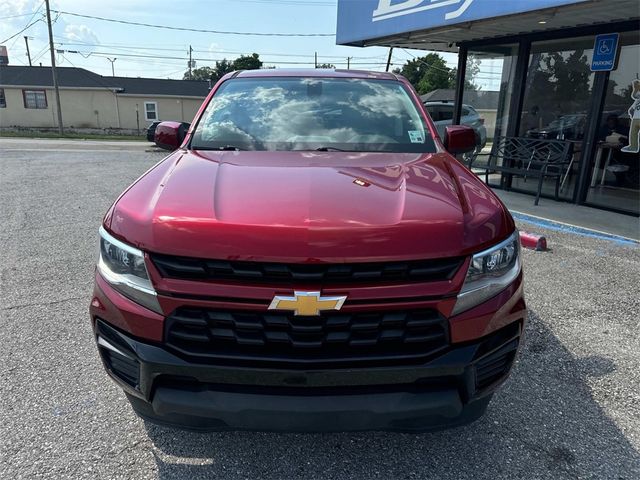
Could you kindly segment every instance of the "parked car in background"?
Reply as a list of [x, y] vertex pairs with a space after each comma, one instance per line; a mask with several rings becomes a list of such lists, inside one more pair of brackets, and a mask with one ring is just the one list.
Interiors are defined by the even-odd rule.
[[[454, 106], [453, 102], [441, 101], [426, 101], [424, 105], [435, 124], [437, 131], [441, 138], [444, 138], [445, 130], [446, 127], [453, 124]], [[487, 133], [484, 124], [484, 120], [472, 106], [463, 104], [460, 124], [473, 128], [476, 133], [477, 153], [486, 145], [487, 139]]]
[[157, 126], [162, 122], [158, 120], [159, 121], [155, 121], [149, 125], [147, 129], [146, 134], [147, 141], [152, 142], [156, 141], [155, 140], [155, 133]]
[[547, 125], [541, 128], [535, 128], [527, 131], [526, 136], [531, 138], [552, 139], [557, 139], [561, 140], [568, 139], [578, 140], [583, 138], [586, 126], [587, 114], [571, 114], [569, 115], [563, 115], [554, 120]]
[[408, 80], [384, 72], [266, 69], [229, 73], [214, 87], [189, 129], [179, 122], [164, 122], [156, 128], [156, 143], [174, 151], [129, 187], [109, 209], [99, 230], [100, 251], [90, 312], [97, 347], [108, 374], [124, 389], [136, 413], [154, 422], [194, 429], [244, 429], [265, 431], [426, 430], [467, 424], [483, 414], [493, 394], [509, 375], [526, 321], [518, 232], [509, 211], [480, 179], [452, 157], [475, 149], [475, 131], [467, 126], [448, 126], [440, 139]]

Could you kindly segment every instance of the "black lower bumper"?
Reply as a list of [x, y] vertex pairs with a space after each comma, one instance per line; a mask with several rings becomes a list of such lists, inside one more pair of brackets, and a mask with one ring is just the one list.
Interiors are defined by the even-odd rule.
[[158, 424], [194, 430], [238, 430], [296, 432], [327, 432], [381, 430], [391, 430], [407, 432], [421, 432], [462, 425], [474, 421], [483, 414], [490, 400], [490, 395], [469, 404], [463, 404], [458, 393], [452, 390], [422, 394], [398, 393], [367, 395], [343, 395], [316, 397], [273, 395], [249, 395], [208, 390], [195, 393], [169, 388], [159, 388], [155, 394], [151, 404], [129, 394], [129, 399], [134, 409], [142, 418]]
[[190, 363], [159, 346], [137, 341], [97, 319], [96, 332], [100, 353], [108, 372], [125, 390], [135, 411], [144, 418], [156, 423], [197, 430], [330, 431], [390, 430], [417, 432], [456, 426], [471, 422], [483, 414], [495, 389], [508, 375], [518, 347], [521, 328], [518, 322], [475, 343], [450, 348], [447, 352], [423, 364], [365, 368], [314, 370], [288, 370], [272, 368], [256, 368]]

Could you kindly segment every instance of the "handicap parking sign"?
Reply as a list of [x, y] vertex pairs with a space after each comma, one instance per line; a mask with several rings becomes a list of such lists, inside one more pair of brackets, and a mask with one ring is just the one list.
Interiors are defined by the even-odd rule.
[[591, 65], [591, 71], [612, 71], [615, 67], [618, 47], [619, 37], [618, 32], [613, 34], [605, 34], [596, 36], [594, 46], [593, 59]]

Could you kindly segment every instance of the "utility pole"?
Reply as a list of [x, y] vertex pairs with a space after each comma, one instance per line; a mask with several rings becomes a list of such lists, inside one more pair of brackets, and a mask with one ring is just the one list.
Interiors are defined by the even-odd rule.
[[189, 71], [189, 79], [192, 80], [192, 54], [193, 50], [191, 44], [189, 47], [189, 65], [188, 63]]
[[32, 65], [32, 63], [30, 53], [28, 40], [28, 36], [25, 35], [24, 38], [26, 46], [26, 50], [29, 63], [30, 68]]
[[115, 77], [114, 64], [114, 63], [117, 59], [117, 57], [116, 57], [112, 59], [108, 57], [106, 57], [107, 60], [111, 62], [112, 74], [113, 77]]
[[55, 60], [55, 55], [53, 39], [51, 16], [50, 9], [49, 0], [45, 0], [48, 31], [50, 52], [51, 60], [52, 74], [55, 93], [57, 109], [58, 128], [60, 136], [64, 134], [61, 107], [60, 97]]
[[318, 57], [317, 52], [315, 52], [315, 56], [314, 65], [317, 70], [318, 67]]
[[388, 57], [386, 68], [386, 72], [389, 72], [392, 59], [393, 47], [390, 47]]

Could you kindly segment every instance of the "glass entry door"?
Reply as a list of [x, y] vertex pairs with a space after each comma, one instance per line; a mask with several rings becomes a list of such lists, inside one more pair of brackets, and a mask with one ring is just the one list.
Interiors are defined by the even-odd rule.
[[[583, 142], [589, 123], [589, 113], [593, 96], [594, 73], [589, 70], [593, 54], [594, 36], [584, 37], [532, 43], [526, 80], [519, 135], [523, 137], [545, 139], [554, 139], [572, 142], [574, 154], [572, 163], [563, 176], [560, 196], [566, 199], [572, 199], [575, 191], [582, 154]], [[538, 184], [519, 177], [512, 177], [511, 187], [521, 190], [534, 192]], [[553, 194], [555, 187], [555, 179], [548, 179], [543, 183], [543, 193]]]
[[[463, 103], [461, 113], [461, 124], [468, 125], [476, 130], [478, 143], [477, 153], [485, 154], [490, 151], [495, 137], [506, 135], [509, 122], [509, 112], [513, 94], [519, 44], [506, 44], [504, 45], [493, 45], [469, 50], [467, 57], [465, 83], [463, 94]], [[491, 174], [489, 178], [489, 185], [500, 186], [500, 174]], [[479, 166], [486, 162], [486, 156], [481, 156], [473, 163]]]

